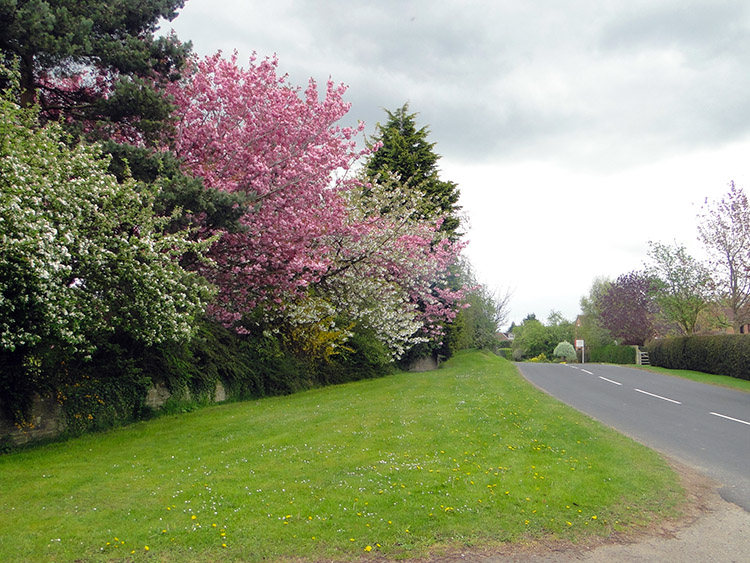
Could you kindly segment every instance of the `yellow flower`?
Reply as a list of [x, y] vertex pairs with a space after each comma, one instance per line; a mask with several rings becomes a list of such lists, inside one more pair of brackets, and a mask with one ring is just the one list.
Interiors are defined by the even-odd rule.
[[197, 516], [195, 515], [191, 515], [191, 519], [193, 520], [197, 519]]
[[366, 552], [370, 552], [372, 549], [373, 548], [369, 545], [367, 545], [366, 547], [365, 545], [364, 551]]
[[149, 551], [149, 547], [146, 545], [145, 547], [144, 545], [144, 550], [147, 551]]

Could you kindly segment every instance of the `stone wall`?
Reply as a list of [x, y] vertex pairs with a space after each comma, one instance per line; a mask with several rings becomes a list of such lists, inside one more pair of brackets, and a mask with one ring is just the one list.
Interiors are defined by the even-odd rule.
[[[7, 436], [14, 444], [19, 445], [46, 438], [53, 438], [63, 432], [65, 428], [62, 406], [52, 397], [43, 397], [35, 396], [31, 411], [31, 426], [22, 428], [0, 415], [0, 440]], [[164, 384], [155, 384], [147, 393], [145, 404], [154, 409], [160, 409], [172, 395]], [[214, 402], [224, 402], [227, 398], [226, 391], [222, 383], [218, 381], [214, 394]], [[189, 400], [189, 395], [185, 398]]]
[[55, 437], [64, 430], [64, 425], [61, 405], [52, 397], [43, 398], [37, 396], [32, 404], [31, 415], [31, 426], [22, 428], [0, 415], [0, 438], [7, 436], [16, 444], [24, 444], [36, 440]]
[[409, 371], [414, 372], [424, 372], [434, 370], [439, 367], [439, 361], [437, 355], [432, 355], [426, 357], [420, 358], [414, 361], [409, 367]]

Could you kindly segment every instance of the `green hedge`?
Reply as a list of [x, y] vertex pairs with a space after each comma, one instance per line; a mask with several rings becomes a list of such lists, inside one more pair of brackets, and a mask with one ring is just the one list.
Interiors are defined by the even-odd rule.
[[636, 350], [631, 346], [624, 346], [610, 345], [608, 346], [600, 347], [589, 349], [587, 355], [588, 361], [596, 363], [631, 364], [636, 364]]
[[661, 339], [650, 342], [647, 346], [651, 365], [672, 369], [681, 369], [734, 377], [740, 379], [750, 380], [750, 335], [706, 335]]
[[274, 334], [238, 335], [211, 321], [202, 319], [194, 338], [190, 342], [161, 344], [153, 347], [145, 347], [122, 335], [104, 335], [92, 356], [69, 354], [59, 347], [48, 347], [24, 353], [0, 352], [0, 415], [20, 426], [31, 426], [30, 409], [34, 395], [54, 397], [61, 406], [67, 433], [73, 435], [109, 428], [150, 417], [153, 413], [145, 404], [148, 389], [155, 383], [165, 383], [176, 402], [195, 403], [211, 403], [218, 382], [222, 383], [230, 399], [245, 399], [288, 394], [315, 387], [386, 375], [395, 369], [387, 351], [373, 335], [361, 330], [355, 333], [338, 355], [331, 356], [328, 361], [297, 356], [290, 349], [283, 336]]
[[512, 349], [510, 348], [500, 348], [496, 351], [497, 355], [498, 355], [506, 359], [511, 361], [513, 360], [512, 353]]

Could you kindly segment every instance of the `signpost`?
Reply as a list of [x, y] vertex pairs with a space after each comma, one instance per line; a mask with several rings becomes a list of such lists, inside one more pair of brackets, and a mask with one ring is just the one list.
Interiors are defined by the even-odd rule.
[[577, 339], [575, 342], [576, 349], [580, 349], [581, 350], [582, 358], [582, 363], [585, 363], [585, 344], [583, 339]]

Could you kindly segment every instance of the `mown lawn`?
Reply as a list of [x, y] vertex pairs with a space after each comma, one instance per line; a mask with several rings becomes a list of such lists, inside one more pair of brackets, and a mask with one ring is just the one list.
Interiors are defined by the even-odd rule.
[[678, 370], [652, 366], [637, 366], [638, 368], [657, 373], [685, 378], [698, 382], [703, 383], [726, 387], [747, 392], [750, 392], [750, 380], [744, 380], [724, 375], [718, 375], [688, 370]]
[[176, 416], [168, 416], [108, 432], [0, 456], [0, 561], [173, 561], [410, 558], [463, 546], [484, 545], [552, 536], [575, 541], [643, 524], [674, 511], [684, 496], [676, 476], [655, 453], [560, 404], [526, 384], [511, 363], [489, 354], [465, 351], [436, 371], [420, 374], [403, 374], [264, 400], [223, 405]]

